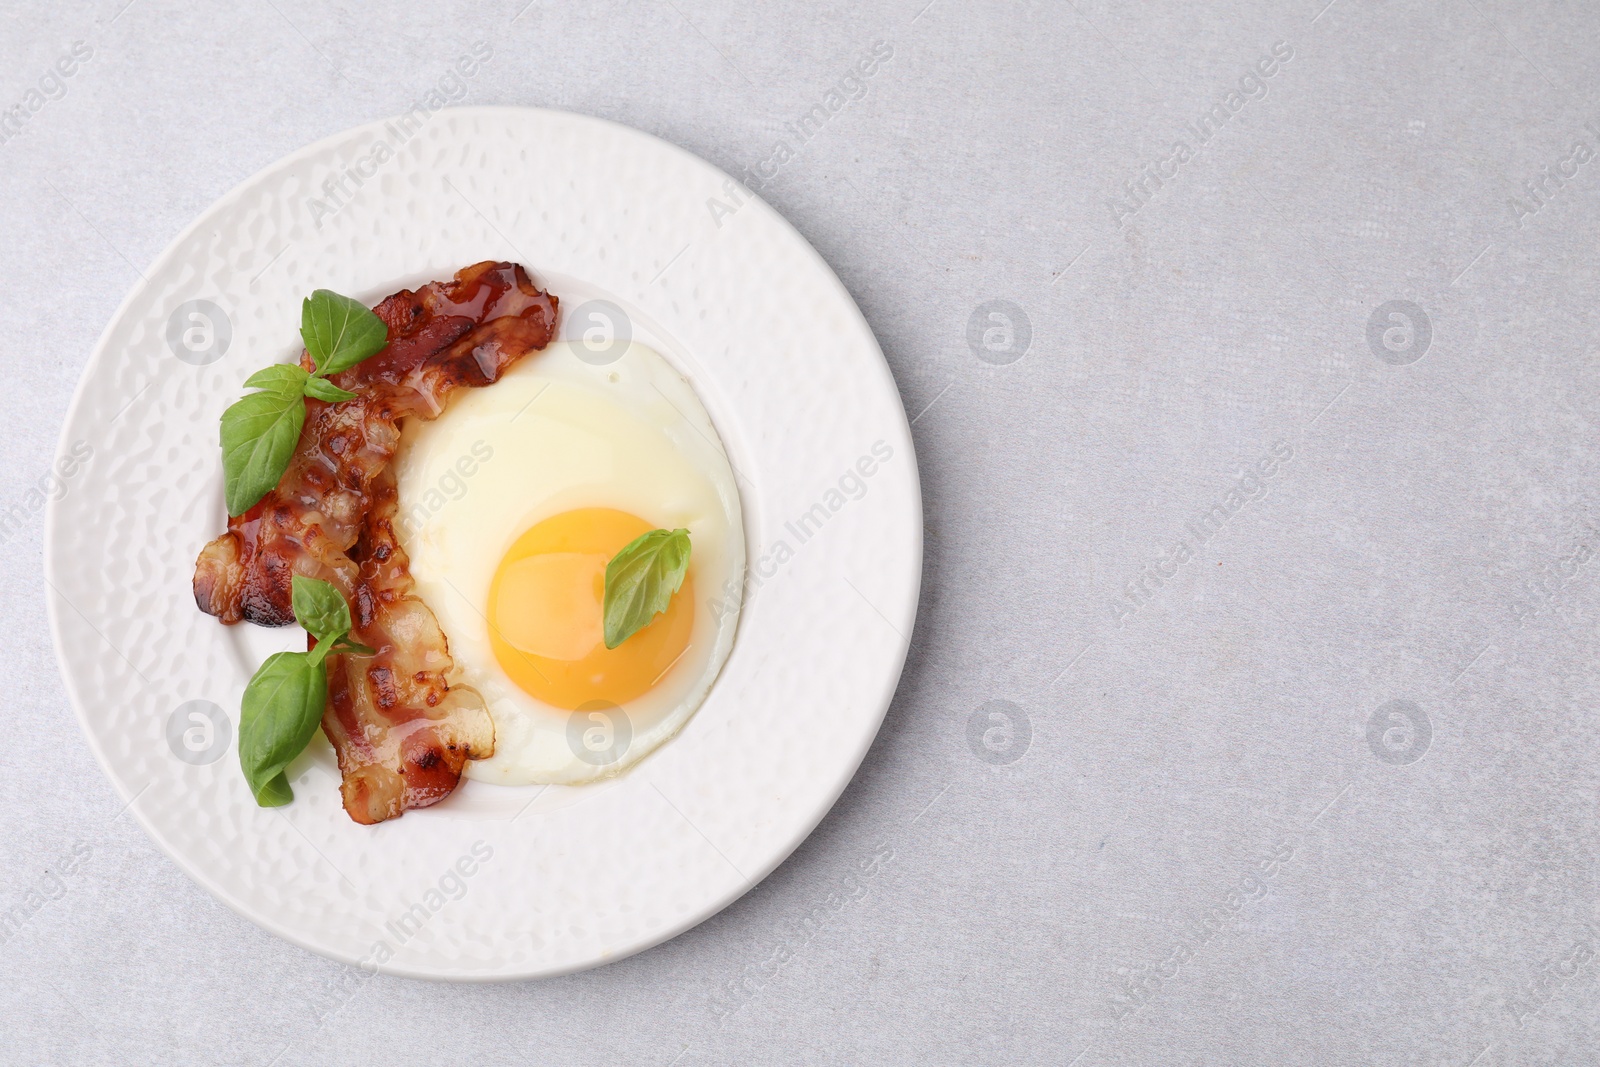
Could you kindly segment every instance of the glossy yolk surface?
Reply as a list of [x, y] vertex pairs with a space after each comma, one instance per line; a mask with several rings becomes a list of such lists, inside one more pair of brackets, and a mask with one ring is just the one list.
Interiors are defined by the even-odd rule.
[[489, 639], [498, 662], [517, 685], [534, 698], [569, 711], [596, 699], [622, 705], [650, 690], [670, 669], [689, 646], [694, 621], [692, 576], [687, 577], [666, 611], [612, 650], [604, 646], [602, 612], [605, 567], [612, 557], [630, 542], [655, 527], [630, 513], [604, 508], [584, 508], [564, 512], [539, 522], [519, 537], [503, 556], [492, 580], [488, 599]]

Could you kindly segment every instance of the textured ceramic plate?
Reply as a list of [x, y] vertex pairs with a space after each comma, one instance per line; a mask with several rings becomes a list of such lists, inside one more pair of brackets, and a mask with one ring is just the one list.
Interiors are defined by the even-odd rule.
[[[921, 556], [920, 496], [906, 416], [875, 339], [838, 279], [793, 228], [703, 160], [637, 131], [558, 111], [471, 108], [360, 128], [309, 147], [253, 177], [205, 213], [162, 255], [117, 312], [88, 363], [60, 440], [64, 493], [47, 516], [46, 566], [55, 644], [70, 696], [94, 751], [123, 799], [159, 845], [218, 899], [275, 934], [344, 962], [396, 974], [460, 980], [555, 975], [622, 957], [667, 939], [725, 907], [785, 859], [837, 799], [874, 737], [900, 674], [917, 603]], [[593, 787], [541, 790], [466, 782], [447, 802], [368, 829], [341, 811], [333, 753], [321, 736], [290, 770], [296, 801], [271, 811], [254, 805], [236, 762], [239, 696], [254, 667], [272, 650], [292, 647], [299, 631], [221, 626], [195, 609], [189, 585], [196, 551], [224, 527], [217, 417], [256, 367], [294, 355], [300, 298], [319, 286], [373, 300], [486, 258], [517, 260], [562, 300], [564, 335], [582, 331], [573, 314], [591, 299], [668, 358], [699, 392], [738, 473], [750, 565], [738, 638], [710, 697], [680, 735], [622, 777]]]

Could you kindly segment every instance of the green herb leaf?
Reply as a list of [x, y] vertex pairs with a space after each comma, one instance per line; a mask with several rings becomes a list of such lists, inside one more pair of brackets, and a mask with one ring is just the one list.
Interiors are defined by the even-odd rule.
[[333, 583], [296, 574], [292, 576], [292, 606], [296, 619], [318, 642], [310, 652], [279, 652], [264, 663], [244, 691], [240, 727], [240, 762], [258, 804], [264, 807], [280, 806], [294, 799], [284, 770], [304, 749], [319, 724], [327, 702], [326, 656], [334, 652], [372, 651], [346, 638], [353, 622], [346, 601]]
[[626, 546], [609, 562], [605, 573], [603, 606], [604, 638], [607, 649], [615, 648], [628, 638], [651, 623], [656, 615], [666, 610], [684, 580], [692, 549], [687, 529], [657, 529], [642, 535]]
[[353, 392], [340, 388], [323, 378], [308, 378], [303, 387], [305, 394], [330, 403], [335, 403], [355, 399], [357, 394]]
[[317, 290], [303, 302], [301, 335], [317, 369], [314, 376], [295, 364], [274, 364], [253, 374], [244, 385], [263, 391], [247, 395], [223, 412], [221, 430], [227, 507], [231, 516], [241, 515], [277, 485], [290, 461], [305, 419], [305, 394], [330, 403], [352, 400], [357, 395], [322, 379], [326, 375], [345, 370], [383, 349], [387, 342], [387, 326], [360, 302], [326, 290]]
[[264, 807], [277, 807], [289, 804], [293, 799], [293, 794], [285, 773], [280, 771], [277, 775], [262, 783], [259, 789], [252, 787], [259, 806]]
[[340, 637], [331, 643], [331, 651], [346, 654], [361, 656], [376, 656], [376, 650], [363, 644], [351, 640], [347, 637]]
[[307, 350], [311, 355], [318, 374], [325, 376], [343, 371], [382, 350], [387, 342], [387, 328], [381, 319], [360, 302], [325, 289], [319, 289], [303, 302], [301, 335]]
[[352, 630], [352, 618], [344, 597], [333, 584], [327, 581], [296, 574], [292, 576], [292, 607], [296, 620], [321, 643], [334, 641]]
[[254, 373], [244, 384], [245, 388], [260, 388], [285, 395], [300, 396], [304, 391], [310, 375], [297, 364], [274, 364]]
[[307, 653], [282, 652], [269, 657], [248, 684], [243, 695], [239, 735], [240, 763], [247, 781], [260, 807], [280, 806], [289, 802], [293, 795], [283, 770], [305, 749], [320, 722], [327, 698], [326, 668], [321, 662], [313, 663]]
[[242, 514], [277, 485], [289, 463], [305, 420], [305, 404], [302, 395], [273, 389], [247, 395], [226, 410], [221, 417], [221, 439], [227, 510], [232, 517]]

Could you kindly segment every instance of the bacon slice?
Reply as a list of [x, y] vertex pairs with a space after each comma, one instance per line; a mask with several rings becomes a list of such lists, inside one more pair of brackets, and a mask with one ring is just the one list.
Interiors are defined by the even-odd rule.
[[521, 266], [487, 261], [459, 271], [453, 280], [393, 294], [373, 309], [388, 327], [388, 344], [380, 353], [331, 379], [358, 398], [334, 405], [308, 398], [306, 422], [290, 465], [277, 486], [200, 552], [193, 581], [197, 606], [228, 624], [243, 620], [271, 626], [292, 623], [291, 578], [296, 573], [332, 581], [352, 604], [355, 639], [377, 650], [373, 657], [328, 656], [330, 694], [322, 728], [339, 755], [344, 806], [354, 821], [371, 824], [436, 802], [454, 790], [466, 761], [493, 755], [494, 730], [482, 700], [471, 688], [447, 684], [452, 664], [447, 641], [430, 609], [415, 595], [408, 560], [393, 531], [397, 500], [391, 467], [404, 418], [435, 419], [457, 388], [489, 386], [525, 354], [544, 348], [553, 337], [558, 299], [535, 288]]
[[445, 638], [431, 609], [415, 594], [407, 556], [393, 529], [399, 502], [392, 472], [384, 470], [372, 487], [374, 501], [351, 557], [360, 567], [351, 607], [355, 639], [379, 651], [375, 658], [336, 653], [327, 657], [329, 698], [321, 726], [338, 753], [345, 809], [356, 822], [373, 823], [438, 802], [454, 790], [467, 760], [492, 756], [496, 735], [480, 694], [466, 685], [450, 686], [445, 677], [453, 665]]

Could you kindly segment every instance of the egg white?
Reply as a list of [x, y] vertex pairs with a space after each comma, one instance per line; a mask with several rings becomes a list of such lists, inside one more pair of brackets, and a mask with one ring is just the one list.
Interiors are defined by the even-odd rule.
[[[468, 764], [468, 777], [505, 785], [582, 784], [620, 773], [677, 733], [703, 701], [731, 649], [737, 624], [737, 597], [724, 596], [744, 581], [745, 543], [737, 485], [721, 441], [693, 389], [655, 350], [633, 342], [613, 363], [597, 366], [580, 359], [581, 344], [558, 342], [520, 362], [492, 387], [462, 390], [437, 420], [407, 424], [396, 464], [402, 542], [410, 557], [418, 594], [433, 609], [446, 635], [457, 667], [452, 681], [472, 685], [484, 695], [496, 727], [495, 756]], [[519, 688], [499, 665], [488, 639], [487, 604], [491, 581], [506, 550], [522, 533], [547, 517], [586, 506], [630, 512], [658, 528], [688, 528], [692, 546], [690, 568], [696, 599], [691, 644], [673, 668], [647, 693], [623, 706], [632, 740], [615, 761], [599, 766], [579, 753], [568, 729], [575, 713], [540, 702]]]

